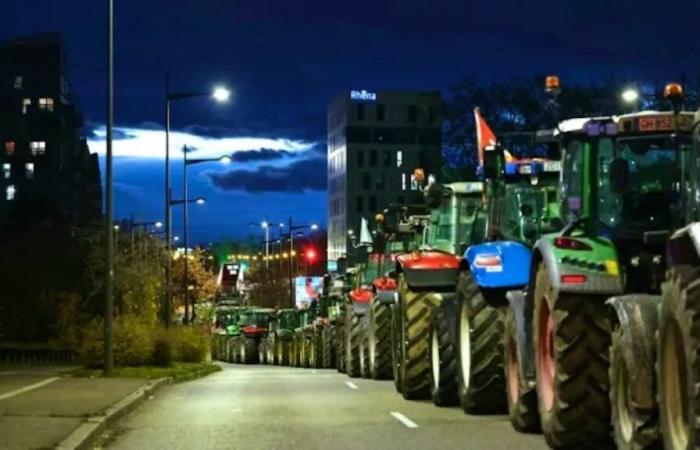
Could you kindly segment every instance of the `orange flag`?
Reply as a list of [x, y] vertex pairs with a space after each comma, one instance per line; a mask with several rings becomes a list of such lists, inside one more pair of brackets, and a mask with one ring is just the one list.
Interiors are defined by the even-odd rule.
[[483, 165], [485, 147], [490, 146], [494, 146], [496, 143], [496, 137], [495, 135], [487, 123], [481, 115], [478, 106], [474, 110], [477, 138], [478, 160], [479, 166]]

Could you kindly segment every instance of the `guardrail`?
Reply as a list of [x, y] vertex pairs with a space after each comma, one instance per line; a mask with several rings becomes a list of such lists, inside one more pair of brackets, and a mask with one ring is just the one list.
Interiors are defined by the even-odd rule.
[[0, 363], [23, 363], [46, 364], [61, 364], [74, 363], [77, 359], [77, 352], [73, 349], [52, 347], [45, 344], [9, 343], [0, 343]]

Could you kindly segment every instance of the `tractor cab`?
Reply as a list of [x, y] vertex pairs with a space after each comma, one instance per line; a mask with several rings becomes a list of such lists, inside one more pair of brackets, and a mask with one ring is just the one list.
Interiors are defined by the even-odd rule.
[[264, 334], [267, 332], [271, 319], [275, 312], [274, 309], [250, 309], [239, 314], [237, 324], [244, 335], [249, 336]]
[[461, 255], [472, 241], [472, 234], [474, 230], [474, 225], [478, 212], [483, 204], [483, 182], [458, 182], [444, 185], [434, 183], [425, 192], [426, 202], [431, 209], [430, 220], [427, 242], [434, 249], [456, 255]]
[[[658, 292], [665, 271], [664, 256], [666, 242], [672, 231], [683, 224], [685, 204], [692, 181], [697, 182], [697, 159], [693, 159], [691, 130], [694, 122], [694, 113], [645, 111], [614, 117], [573, 121], [561, 125], [564, 146], [563, 171], [564, 175], [561, 187], [561, 207], [563, 216], [568, 225], [562, 233], [565, 238], [579, 236], [598, 236], [609, 239], [614, 245], [624, 278], [625, 290], [633, 292]], [[561, 245], [573, 247], [582, 244], [574, 239], [559, 240]]]

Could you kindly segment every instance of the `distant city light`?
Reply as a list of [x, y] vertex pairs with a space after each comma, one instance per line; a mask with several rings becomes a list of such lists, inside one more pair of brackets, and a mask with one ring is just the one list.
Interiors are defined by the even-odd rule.
[[205, 204], [206, 200], [204, 197], [197, 197], [195, 201], [196, 204], [201, 205]]
[[632, 103], [636, 102], [639, 98], [639, 92], [635, 89], [626, 89], [626, 90], [622, 92], [621, 96], [623, 100], [627, 103]]
[[163, 225], [163, 223], [159, 221], [155, 222], [154, 226], [157, 228], [161, 228]]
[[320, 227], [316, 224], [312, 224], [310, 228], [312, 229], [310, 230], [318, 230], [319, 228]]

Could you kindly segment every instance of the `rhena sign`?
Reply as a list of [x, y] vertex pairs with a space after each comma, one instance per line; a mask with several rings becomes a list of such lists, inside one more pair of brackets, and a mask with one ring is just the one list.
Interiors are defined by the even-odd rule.
[[349, 93], [352, 100], [368, 101], [376, 101], [376, 97], [377, 97], [376, 93], [363, 90], [353, 90]]

